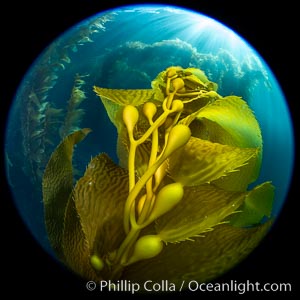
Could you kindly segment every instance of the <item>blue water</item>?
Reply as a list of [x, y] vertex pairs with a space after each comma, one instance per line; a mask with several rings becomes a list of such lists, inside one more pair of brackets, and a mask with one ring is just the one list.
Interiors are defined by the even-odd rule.
[[[275, 202], [273, 215], [278, 216], [284, 203], [291, 178], [294, 159], [294, 141], [292, 124], [286, 101], [279, 84], [266, 63], [250, 45], [235, 33], [214, 20], [202, 15], [174, 7], [154, 6], [136, 6], [101, 13], [76, 25], [56, 39], [33, 63], [19, 87], [12, 105], [7, 126], [5, 147], [7, 176], [20, 214], [32, 233], [47, 251], [51, 251], [48, 243], [43, 220], [43, 208], [41, 190], [41, 174], [51, 153], [61, 139], [59, 133], [66, 112], [71, 90], [77, 73], [84, 76], [85, 83], [82, 87], [87, 97], [79, 106], [85, 113], [75, 125], [79, 127], [90, 127], [94, 131], [76, 149], [74, 162], [78, 171], [77, 178], [82, 174], [91, 157], [101, 152], [107, 152], [117, 163], [116, 146], [116, 130], [109, 120], [102, 104], [92, 90], [93, 85], [111, 88], [151, 88], [151, 82], [159, 72], [172, 65], [201, 68], [211, 80], [218, 83], [218, 93], [224, 96], [234, 94], [246, 100], [254, 112], [261, 127], [264, 144], [264, 152], [261, 173], [256, 184], [266, 181], [272, 181], [276, 189]], [[56, 115], [52, 112], [51, 118], [46, 122], [44, 116], [49, 107], [62, 110]], [[35, 102], [33, 95], [37, 96], [39, 103]]]

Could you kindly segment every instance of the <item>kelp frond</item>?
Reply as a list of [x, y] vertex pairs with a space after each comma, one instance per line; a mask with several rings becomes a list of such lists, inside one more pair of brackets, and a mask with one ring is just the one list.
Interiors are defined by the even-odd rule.
[[[158, 74], [152, 83], [152, 90], [115, 90], [94, 86], [94, 91], [101, 99], [112, 123], [116, 126], [118, 133], [118, 152], [121, 166], [116, 165], [107, 155], [102, 153], [91, 159], [84, 175], [72, 186], [73, 167], [71, 161], [73, 146], [88, 133], [87, 129], [70, 132], [78, 126], [84, 112], [79, 106], [86, 97], [82, 89], [84, 79], [77, 74], [69, 102], [67, 115], [60, 134], [66, 136], [51, 156], [44, 177], [43, 185], [46, 221], [51, 242], [59, 255], [68, 266], [85, 278], [94, 280], [107, 279], [111, 280], [130, 279], [140, 282], [147, 276], [155, 281], [170, 277], [176, 283], [184, 278], [207, 281], [227, 270], [242, 259], [255, 247], [271, 225], [271, 221], [263, 223], [263, 219], [270, 219], [275, 189], [269, 181], [248, 190], [249, 185], [258, 178], [262, 157], [262, 137], [259, 126], [254, 114], [243, 99], [235, 96], [223, 97], [217, 93], [217, 85], [209, 80], [201, 70], [193, 68], [184, 69], [172, 66]], [[33, 136], [39, 137], [43, 132], [37, 131]]]
[[85, 82], [84, 78], [89, 75], [84, 75], [76, 74], [73, 87], [71, 93], [68, 103], [67, 111], [65, 117], [63, 124], [59, 130], [60, 136], [63, 138], [69, 134], [79, 129], [80, 123], [85, 113], [83, 109], [79, 107], [86, 98], [85, 93], [82, 88], [84, 86]]

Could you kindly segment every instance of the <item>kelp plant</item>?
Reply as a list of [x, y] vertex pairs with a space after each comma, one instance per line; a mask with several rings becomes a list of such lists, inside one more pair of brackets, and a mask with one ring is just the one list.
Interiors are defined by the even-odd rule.
[[66, 137], [52, 154], [43, 176], [43, 194], [45, 209], [45, 220], [50, 242], [59, 259], [80, 276], [94, 280], [113, 280], [128, 279], [136, 282], [170, 280], [176, 285], [184, 279], [207, 281], [217, 277], [232, 267], [244, 258], [253, 250], [270, 227], [274, 188], [269, 181], [248, 190], [248, 186], [258, 178], [262, 157], [262, 138], [257, 120], [245, 101], [236, 96], [223, 97], [217, 93], [217, 85], [209, 80], [201, 70], [193, 68], [170, 67], [160, 73], [152, 83], [152, 89], [138, 90], [118, 90], [94, 87], [94, 91], [101, 98], [110, 119], [118, 130], [117, 150], [120, 166], [116, 164], [104, 153], [92, 158], [83, 176], [73, 187], [72, 158], [74, 145], [80, 142], [92, 130], [85, 128], [74, 132]]

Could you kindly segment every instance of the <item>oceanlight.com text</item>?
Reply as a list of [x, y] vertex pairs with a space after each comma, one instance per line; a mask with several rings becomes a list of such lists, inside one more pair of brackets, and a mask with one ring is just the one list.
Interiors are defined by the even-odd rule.
[[228, 282], [218, 283], [201, 283], [195, 280], [183, 280], [179, 283], [174, 283], [169, 280], [163, 280], [159, 282], [155, 282], [151, 280], [148, 280], [143, 283], [139, 283], [128, 280], [120, 280], [113, 282], [110, 280], [106, 281], [102, 279], [100, 282], [90, 281], [86, 283], [86, 289], [90, 291], [98, 291], [102, 292], [106, 291], [111, 292], [129, 292], [133, 294], [141, 291], [150, 293], [161, 292], [180, 292], [185, 291], [206, 293], [213, 292], [232, 292], [240, 294], [255, 292], [292, 292], [292, 287], [291, 283], [268, 283], [252, 282], [248, 280], [244, 282], [239, 282], [236, 280], [232, 280]]
[[230, 282], [218, 283], [200, 283], [193, 280], [188, 282], [187, 290], [194, 292], [196, 291], [207, 292], [236, 292], [239, 294], [243, 294], [247, 292], [292, 292], [292, 287], [291, 283], [269, 283], [251, 282], [248, 280], [245, 282], [239, 282], [236, 280], [231, 280]]

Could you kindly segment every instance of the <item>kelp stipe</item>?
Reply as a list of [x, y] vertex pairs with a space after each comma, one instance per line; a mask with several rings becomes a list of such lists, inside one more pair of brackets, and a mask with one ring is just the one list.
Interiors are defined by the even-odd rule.
[[80, 123], [84, 114], [84, 110], [80, 106], [82, 102], [86, 99], [86, 96], [83, 87], [86, 83], [84, 78], [90, 75], [84, 75], [76, 74], [75, 77], [74, 83], [69, 100], [68, 99], [68, 104], [65, 117], [61, 126], [59, 130], [60, 137], [63, 138], [72, 132], [79, 130]]
[[84, 174], [73, 187], [73, 175], [72, 158], [74, 145], [82, 141], [91, 129], [81, 129], [65, 137], [49, 159], [43, 178], [43, 195], [45, 207], [45, 219], [50, 241], [60, 260], [84, 278], [95, 280], [105, 279], [115, 280], [126, 279], [141, 283], [150, 279], [156, 282], [167, 279], [176, 284], [185, 279], [204, 281], [212, 280], [238, 263], [253, 250], [268, 230], [272, 222], [271, 213], [275, 189], [270, 182], [263, 183], [248, 191], [248, 186], [258, 178], [262, 157], [262, 138], [257, 120], [245, 101], [237, 96], [221, 96], [217, 91], [217, 85], [209, 80], [201, 70], [193, 68], [185, 69], [173, 66], [160, 73], [152, 83], [152, 89], [136, 90], [117, 90], [94, 87], [94, 91], [101, 98], [111, 122], [116, 126], [118, 133], [117, 149], [120, 165], [116, 165], [105, 153], [93, 157]]

